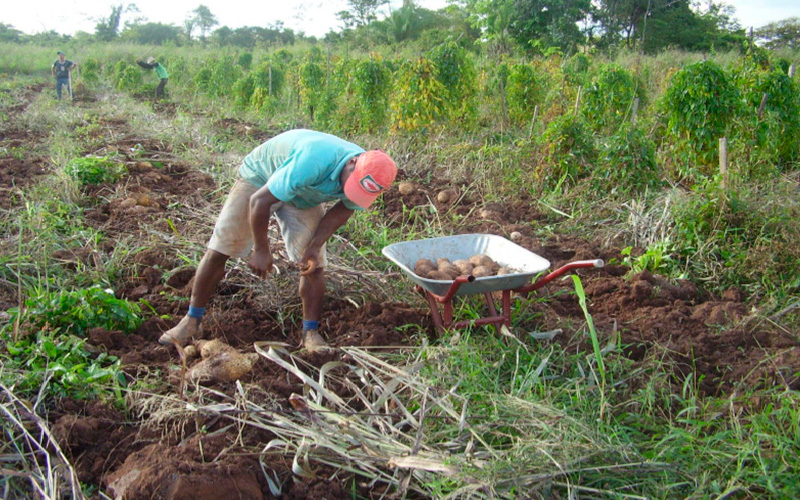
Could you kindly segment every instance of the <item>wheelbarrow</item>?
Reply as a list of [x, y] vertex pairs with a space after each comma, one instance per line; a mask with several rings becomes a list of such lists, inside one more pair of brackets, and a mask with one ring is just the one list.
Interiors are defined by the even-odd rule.
[[[499, 333], [502, 325], [511, 326], [511, 293], [516, 292], [525, 295], [542, 287], [561, 275], [579, 268], [598, 268], [604, 265], [603, 260], [582, 260], [570, 262], [532, 282], [535, 277], [550, 267], [550, 261], [500, 236], [489, 234], [464, 234], [459, 235], [401, 242], [389, 245], [381, 249], [384, 255], [402, 269], [416, 285], [415, 290], [423, 294], [431, 307], [432, 318], [437, 329], [441, 333], [452, 328], [462, 328], [471, 324], [478, 325], [493, 324]], [[436, 280], [417, 275], [414, 271], [414, 264], [418, 259], [427, 258], [435, 262], [438, 258], [446, 257], [452, 261], [469, 258], [477, 254], [489, 255], [498, 265], [511, 269], [512, 273], [498, 276], [479, 277], [463, 275], [451, 280]], [[468, 320], [453, 322], [453, 297], [483, 293], [489, 312], [489, 316]], [[501, 312], [497, 311], [492, 292], [502, 292]], [[438, 311], [442, 303], [442, 313]]]

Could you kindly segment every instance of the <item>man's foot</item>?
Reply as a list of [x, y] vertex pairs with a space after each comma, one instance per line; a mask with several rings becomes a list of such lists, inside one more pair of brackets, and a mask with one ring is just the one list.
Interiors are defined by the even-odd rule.
[[304, 347], [309, 351], [315, 351], [320, 350], [329, 349], [330, 347], [325, 341], [321, 335], [319, 334], [317, 330], [304, 330], [302, 334], [303, 347]]
[[196, 318], [191, 318], [188, 316], [184, 316], [180, 322], [176, 326], [162, 334], [158, 341], [160, 344], [167, 345], [172, 345], [176, 343], [181, 346], [185, 346], [190, 340], [198, 335], [199, 331], [200, 320]]

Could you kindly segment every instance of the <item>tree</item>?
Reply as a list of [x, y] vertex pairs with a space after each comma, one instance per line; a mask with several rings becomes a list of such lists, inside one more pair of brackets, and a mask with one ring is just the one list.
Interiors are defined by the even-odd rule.
[[14, 28], [10, 25], [0, 23], [0, 41], [5, 42], [12, 42], [17, 43], [21, 42], [22, 32]]
[[103, 41], [110, 41], [118, 37], [122, 17], [124, 13], [131, 12], [139, 12], [135, 4], [129, 4], [127, 5], [119, 4], [111, 6], [111, 12], [108, 17], [98, 19], [95, 28], [95, 34], [97, 38]]
[[336, 16], [343, 22], [346, 28], [355, 28], [366, 25], [377, 19], [376, 13], [380, 7], [388, 3], [388, 0], [347, 0], [349, 10], [341, 11]]
[[591, 0], [512, 0], [512, 17], [509, 31], [512, 37], [523, 47], [530, 48], [532, 41], [536, 40], [547, 46], [570, 50], [574, 50], [585, 38], [577, 23], [588, 18], [592, 9]]
[[134, 43], [145, 45], [162, 45], [166, 43], [173, 43], [177, 44], [180, 40], [181, 32], [181, 28], [170, 24], [166, 24], [149, 22], [150, 23], [139, 24], [128, 27], [122, 32], [121, 37]]
[[194, 27], [200, 28], [200, 37], [202, 41], [205, 41], [206, 35], [210, 29], [219, 24], [218, 21], [207, 6], [201, 4], [190, 13], [195, 14], [190, 18], [191, 22], [191, 29], [189, 29], [189, 25], [187, 23], [187, 33], [191, 38], [191, 32]]
[[755, 35], [759, 40], [763, 41], [765, 46], [770, 49], [785, 48], [796, 50], [800, 49], [800, 17], [791, 17], [780, 21], [770, 23], [755, 31]]

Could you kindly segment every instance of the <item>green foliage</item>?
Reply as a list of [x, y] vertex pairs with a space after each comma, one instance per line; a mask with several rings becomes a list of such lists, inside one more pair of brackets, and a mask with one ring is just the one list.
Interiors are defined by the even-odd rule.
[[477, 92], [476, 85], [476, 76], [474, 66], [465, 49], [454, 41], [450, 40], [432, 49], [429, 56], [433, 63], [437, 80], [441, 82], [443, 91], [442, 100], [445, 106], [445, 110], [451, 117], [459, 120], [460, 126], [468, 126], [476, 111], [473, 98]]
[[120, 388], [126, 385], [120, 362], [116, 357], [103, 353], [92, 355], [85, 347], [85, 340], [75, 336], [51, 331], [41, 331], [18, 339], [11, 339], [8, 332], [0, 333], [0, 339], [5, 345], [6, 355], [0, 355], [0, 362], [8, 371], [3, 373], [6, 377], [14, 373], [13, 377], [5, 381], [6, 385], [13, 387], [17, 395], [23, 397], [34, 396], [46, 387], [48, 393], [62, 397], [71, 397], [81, 399], [93, 399], [104, 392], [104, 386], [109, 386], [117, 399], [121, 399]]
[[[783, 293], [800, 287], [800, 268], [796, 265], [800, 260], [800, 205], [794, 185], [775, 182], [762, 185], [747, 183], [733, 188], [721, 189], [717, 182], [709, 181], [696, 189], [693, 194], [678, 202], [673, 209], [675, 224], [673, 241], [694, 278], [707, 282], [710, 286], [722, 289], [734, 286], [764, 290], [768, 293]], [[776, 196], [780, 191], [784, 195]]]
[[315, 111], [325, 99], [326, 85], [326, 74], [321, 64], [321, 52], [315, 48], [309, 52], [304, 63], [300, 68], [299, 75], [299, 79], [300, 97], [309, 115], [309, 118], [313, 123]]
[[115, 87], [121, 91], [138, 91], [142, 85], [143, 81], [142, 73], [139, 68], [133, 66], [124, 61], [119, 61], [115, 67], [114, 72], [116, 76], [115, 81]]
[[391, 72], [387, 64], [379, 58], [371, 59], [359, 62], [356, 66], [353, 77], [353, 83], [360, 113], [362, 127], [368, 131], [375, 131], [386, 123], [388, 117], [387, 112], [391, 87]]
[[209, 62], [197, 72], [194, 78], [194, 82], [198, 89], [212, 96], [225, 96], [231, 93], [235, 83], [240, 78], [242, 71], [240, 67], [236, 65], [233, 56], [224, 56]]
[[662, 184], [656, 158], [656, 144], [641, 130], [627, 125], [622, 127], [610, 137], [601, 143], [598, 164], [593, 176], [599, 181], [593, 184], [602, 195], [609, 192], [624, 194], [640, 193], [649, 190], [657, 190]]
[[727, 75], [720, 66], [711, 61], [703, 61], [683, 68], [674, 76], [664, 96], [663, 105], [667, 120], [668, 131], [677, 143], [679, 170], [680, 176], [692, 178], [696, 176], [695, 166], [700, 168], [700, 174], [709, 174], [712, 167], [717, 165], [719, 139], [729, 135], [732, 122], [739, 110], [740, 94]]
[[415, 131], [425, 129], [433, 124], [442, 114], [446, 105], [444, 98], [446, 91], [441, 81], [436, 78], [436, 70], [435, 65], [430, 59], [420, 58], [402, 64], [395, 79], [395, 91], [391, 105], [393, 112], [393, 127], [398, 130], [407, 131]]
[[590, 75], [589, 70], [591, 66], [591, 60], [586, 54], [578, 53], [564, 61], [562, 65], [562, 71], [566, 82], [576, 85], [586, 86], [589, 82]]
[[[800, 85], [779, 70], [769, 71], [759, 71], [751, 78], [743, 78], [745, 88], [741, 88], [753, 119], [756, 133], [756, 147], [770, 150], [774, 144], [776, 160], [779, 164], [786, 165], [800, 160]], [[758, 111], [764, 96], [766, 96], [764, 112], [767, 114], [759, 121]]]
[[525, 124], [531, 121], [536, 106], [543, 104], [546, 91], [546, 77], [536, 72], [531, 64], [513, 64], [508, 69], [508, 74], [505, 86], [509, 115], [512, 121], [517, 124]]
[[249, 71], [251, 67], [253, 59], [253, 54], [250, 52], [246, 52], [239, 55], [237, 59], [237, 65], [241, 67], [245, 71]]
[[[93, 355], [85, 349], [83, 338], [91, 328], [99, 327], [108, 330], [134, 331], [141, 322], [141, 311], [138, 305], [115, 297], [112, 291], [95, 286], [72, 291], [44, 292], [26, 299], [24, 309], [14, 308], [9, 310], [9, 322], [0, 335], [8, 355], [5, 366], [18, 371], [21, 376], [13, 382], [17, 391], [25, 395], [37, 392], [46, 377], [52, 377], [50, 385], [57, 395], [84, 398], [93, 397], [101, 393], [103, 384], [109, 384], [116, 392], [125, 381], [120, 370], [120, 363], [115, 357], [104, 354]], [[12, 326], [16, 324], [20, 325], [17, 333]]]
[[564, 185], [569, 185], [582, 178], [592, 171], [597, 159], [598, 155], [593, 136], [586, 122], [581, 116], [571, 115], [566, 115], [555, 119], [548, 126], [542, 138], [543, 143], [547, 149], [547, 158], [549, 167], [543, 174], [542, 184], [547, 188], [554, 188]]
[[81, 63], [80, 67], [80, 71], [81, 77], [89, 83], [95, 83], [99, 82], [101, 66], [99, 60], [93, 57], [89, 57]]
[[633, 256], [633, 247], [626, 247], [620, 252], [623, 256], [623, 264], [630, 267], [632, 273], [640, 273], [646, 271], [665, 276], [680, 277], [678, 263], [672, 256], [676, 251], [675, 246], [668, 238], [648, 246], [641, 255]]
[[65, 169], [66, 174], [83, 185], [94, 185], [106, 182], [113, 183], [127, 172], [125, 165], [115, 161], [110, 156], [86, 156], [88, 157], [75, 158], [68, 163]]
[[627, 70], [613, 64], [603, 66], [597, 75], [585, 89], [583, 95], [583, 102], [581, 110], [590, 125], [597, 131], [615, 131], [630, 115], [634, 99], [638, 95], [637, 86], [633, 77]]
[[112, 290], [95, 286], [71, 291], [45, 292], [27, 299], [22, 313], [16, 308], [10, 310], [12, 322], [19, 320], [21, 324], [28, 325], [37, 330], [56, 330], [63, 333], [84, 336], [88, 330], [94, 327], [101, 327], [108, 330], [121, 330], [128, 333], [134, 331], [141, 323], [141, 310], [138, 305], [115, 297]]

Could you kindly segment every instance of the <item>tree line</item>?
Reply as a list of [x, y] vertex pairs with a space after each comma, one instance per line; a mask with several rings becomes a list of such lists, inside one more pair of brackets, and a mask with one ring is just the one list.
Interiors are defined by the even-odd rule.
[[[412, 0], [405, 0], [401, 8], [389, 9], [388, 0], [348, 0], [348, 9], [337, 13], [342, 29], [329, 31], [321, 40], [330, 43], [340, 42], [367, 49], [380, 44], [438, 43], [445, 39], [459, 39], [461, 43], [480, 45], [495, 53], [546, 53], [553, 51], [569, 54], [592, 49], [609, 50], [625, 48], [652, 54], [669, 47], [692, 51], [727, 50], [740, 46], [747, 37], [770, 48], [800, 49], [800, 18], [792, 17], [747, 32], [735, 18], [734, 8], [712, 1], [698, 7], [688, 0], [455, 0], [445, 8], [435, 11], [421, 7]], [[202, 4], [188, 14], [182, 25], [152, 22], [141, 16], [135, 4], [112, 5], [109, 15], [96, 19], [95, 32], [66, 35], [51, 31], [28, 35], [7, 24], [0, 23], [0, 41], [20, 43], [62, 43], [74, 39], [78, 41], [119, 41], [147, 45], [190, 45], [231, 46], [249, 49], [292, 45], [298, 42], [319, 40], [286, 27], [280, 20], [265, 26], [247, 26], [236, 28], [221, 26], [209, 8]]]

